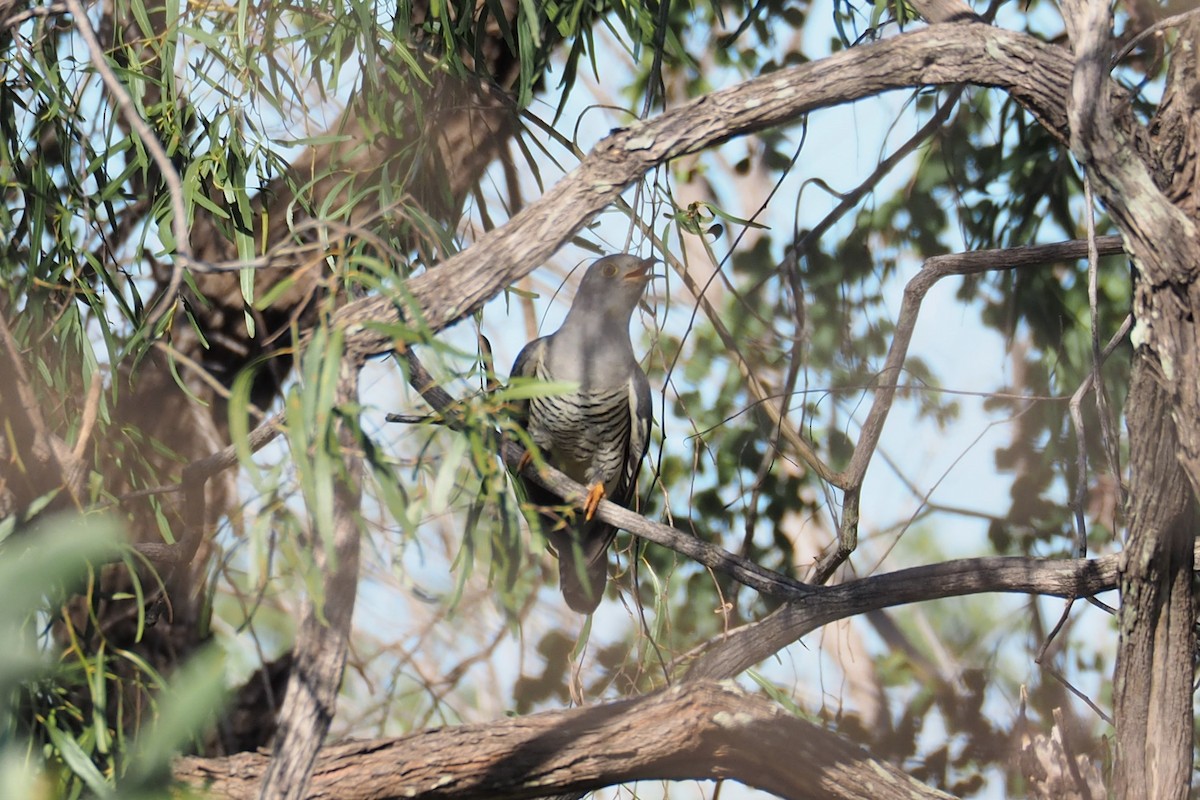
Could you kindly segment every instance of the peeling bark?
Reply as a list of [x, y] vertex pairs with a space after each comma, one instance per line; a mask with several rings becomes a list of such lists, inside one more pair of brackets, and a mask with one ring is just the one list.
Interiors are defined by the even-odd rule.
[[[343, 473], [334, 477], [332, 508], [332, 550], [319, 540], [312, 542], [315, 565], [323, 575], [321, 597], [306, 599], [292, 655], [293, 662], [267, 770], [261, 786], [261, 800], [300, 800], [308, 795], [308, 781], [316, 754], [322, 745], [336, 710], [336, 701], [348, 653], [359, 578], [361, 484], [362, 478], [361, 446], [349, 421], [337, 413], [332, 421], [341, 452]], [[340, 364], [336, 403], [339, 410], [347, 410], [357, 403], [360, 362], [349, 358]]]

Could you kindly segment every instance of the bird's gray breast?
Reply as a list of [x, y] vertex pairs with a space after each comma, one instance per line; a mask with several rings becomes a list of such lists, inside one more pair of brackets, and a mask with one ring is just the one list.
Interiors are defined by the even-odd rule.
[[554, 465], [579, 482], [603, 481], [608, 491], [612, 491], [623, 473], [631, 422], [629, 379], [586, 382], [580, 379], [571, 369], [552, 370], [548, 363], [535, 369], [538, 378], [545, 380], [566, 380], [580, 383], [580, 390], [552, 396], [532, 398], [529, 406], [531, 435], [549, 456]]

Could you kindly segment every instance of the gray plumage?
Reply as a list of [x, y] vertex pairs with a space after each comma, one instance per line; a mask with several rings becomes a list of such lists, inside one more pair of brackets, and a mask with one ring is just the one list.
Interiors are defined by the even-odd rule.
[[[651, 402], [649, 383], [634, 354], [629, 329], [632, 315], [649, 281], [654, 260], [621, 254], [600, 258], [589, 267], [564, 322], [557, 332], [530, 342], [517, 357], [511, 375], [577, 383], [578, 389], [569, 393], [531, 399], [520, 403], [516, 414], [548, 462], [597, 494], [602, 486], [605, 499], [627, 506], [636, 490], [637, 476], [650, 438]], [[560, 585], [569, 607], [583, 614], [593, 612], [604, 592], [608, 565], [607, 552], [617, 528], [580, 512], [566, 525], [555, 515], [541, 515], [544, 533], [559, 557]], [[522, 480], [529, 501], [537, 507], [562, 506], [563, 500], [530, 481]]]

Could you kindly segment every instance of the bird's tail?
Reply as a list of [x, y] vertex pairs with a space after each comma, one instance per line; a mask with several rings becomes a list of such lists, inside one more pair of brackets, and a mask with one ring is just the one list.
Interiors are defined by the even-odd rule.
[[578, 528], [556, 531], [550, 534], [551, 543], [558, 555], [561, 590], [568, 605], [573, 610], [582, 614], [590, 614], [598, 607], [606, 586], [608, 569], [607, 551], [616, 533], [614, 526], [594, 521]]

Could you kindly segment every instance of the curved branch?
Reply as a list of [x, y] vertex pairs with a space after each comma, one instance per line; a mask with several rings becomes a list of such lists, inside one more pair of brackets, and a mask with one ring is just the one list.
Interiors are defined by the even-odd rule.
[[[901, 372], [924, 298], [936, 283], [945, 277], [982, 274], [986, 272], [1010, 270], [1062, 261], [1072, 261], [1087, 257], [1089, 243], [1085, 240], [1070, 240], [1056, 243], [984, 250], [934, 256], [926, 260], [921, 269], [906, 285], [894, 335], [883, 367], [878, 374], [879, 385], [876, 397], [861, 428], [860, 436], [845, 470], [832, 481], [841, 488], [860, 488], [877, 446], [898, 385]], [[1099, 255], [1115, 255], [1124, 251], [1120, 236], [1101, 236], [1094, 241]]]
[[[785, 714], [772, 702], [710, 679], [736, 674], [782, 646], [827, 623], [871, 610], [900, 604], [984, 592], [1017, 592], [1068, 597], [1090, 596], [1116, 587], [1121, 555], [1089, 560], [1049, 560], [1014, 557], [969, 559], [910, 569], [816, 590], [804, 599], [790, 602], [760, 622], [742, 628], [717, 641], [695, 662], [681, 686], [645, 697], [569, 711], [560, 711], [420, 733], [401, 738], [346, 743], [321, 750], [309, 785], [310, 799], [361, 800], [399, 796], [449, 798], [540, 797], [552, 792], [577, 792], [640, 779], [730, 778], [789, 798], [944, 797], [822, 728]], [[175, 762], [175, 777], [220, 798], [256, 798], [268, 758], [257, 752], [216, 759], [185, 758]]]
[[654, 118], [613, 132], [575, 170], [504, 225], [486, 234], [473, 246], [405, 284], [408, 307], [401, 311], [391, 297], [375, 296], [349, 304], [337, 314], [338, 323], [347, 328], [347, 347], [366, 355], [382, 354], [393, 348], [395, 328], [416, 310], [430, 330], [436, 331], [464, 318], [514, 281], [532, 271], [645, 172], [682, 155], [697, 152], [736, 137], [795, 121], [801, 114], [901, 88], [962, 83], [1003, 88], [1033, 112], [1061, 142], [1067, 139], [1066, 103], [1073, 66], [1067, 51], [1029, 36], [971, 22], [935, 26], [843, 52], [821, 60], [769, 74], [705, 96]]
[[[1072, 151], [1085, 168], [1128, 243], [1130, 254], [1149, 283], [1194, 282], [1199, 251], [1195, 222], [1159, 188], [1148, 165], [1143, 160], [1128, 129], [1131, 110], [1126, 104], [1117, 104], [1102, 88], [1109, 79], [1112, 50], [1112, 19], [1108, 3], [1097, 0], [1071, 0], [1064, 8], [1068, 29], [1074, 32], [1073, 41], [1078, 57], [1073, 74], [1067, 110], [1069, 114]], [[1186, 29], [1180, 44], [1188, 40]], [[1165, 349], [1171, 350], [1169, 336]]]
[[[355, 741], [323, 749], [310, 783], [310, 800], [373, 800], [396, 797], [420, 797], [429, 800], [459, 800], [542, 797], [551, 792], [584, 791], [634, 780], [730, 779], [796, 800], [869, 797], [881, 800], [947, 797], [817, 725], [784, 712], [774, 703], [727, 684], [691, 683], [640, 698], [567, 711], [555, 711], [486, 723], [430, 730], [395, 739]], [[268, 758], [258, 752], [217, 759], [184, 758], [175, 763], [175, 777], [215, 797], [255, 799]]]
[[193, 259], [182, 183], [179, 174], [162, 144], [150, 126], [140, 115], [129, 93], [105, 58], [104, 50], [80, 0], [65, 0], [66, 7], [74, 19], [76, 27], [85, 43], [94, 66], [126, 121], [135, 132], [159, 171], [167, 188], [172, 215], [171, 228], [176, 255], [167, 287], [152, 304], [146, 320], [145, 328], [151, 331], [173, 303], [183, 280], [183, 270]]
[[789, 602], [758, 622], [750, 623], [704, 645], [689, 656], [695, 658], [685, 677], [691, 680], [732, 677], [824, 625], [875, 610], [917, 602], [985, 593], [1014, 593], [1075, 598], [1088, 597], [1117, 588], [1122, 556], [1116, 554], [1089, 560], [1044, 559], [1025, 557], [991, 557], [956, 560], [901, 570], [826, 587], [807, 599]]

